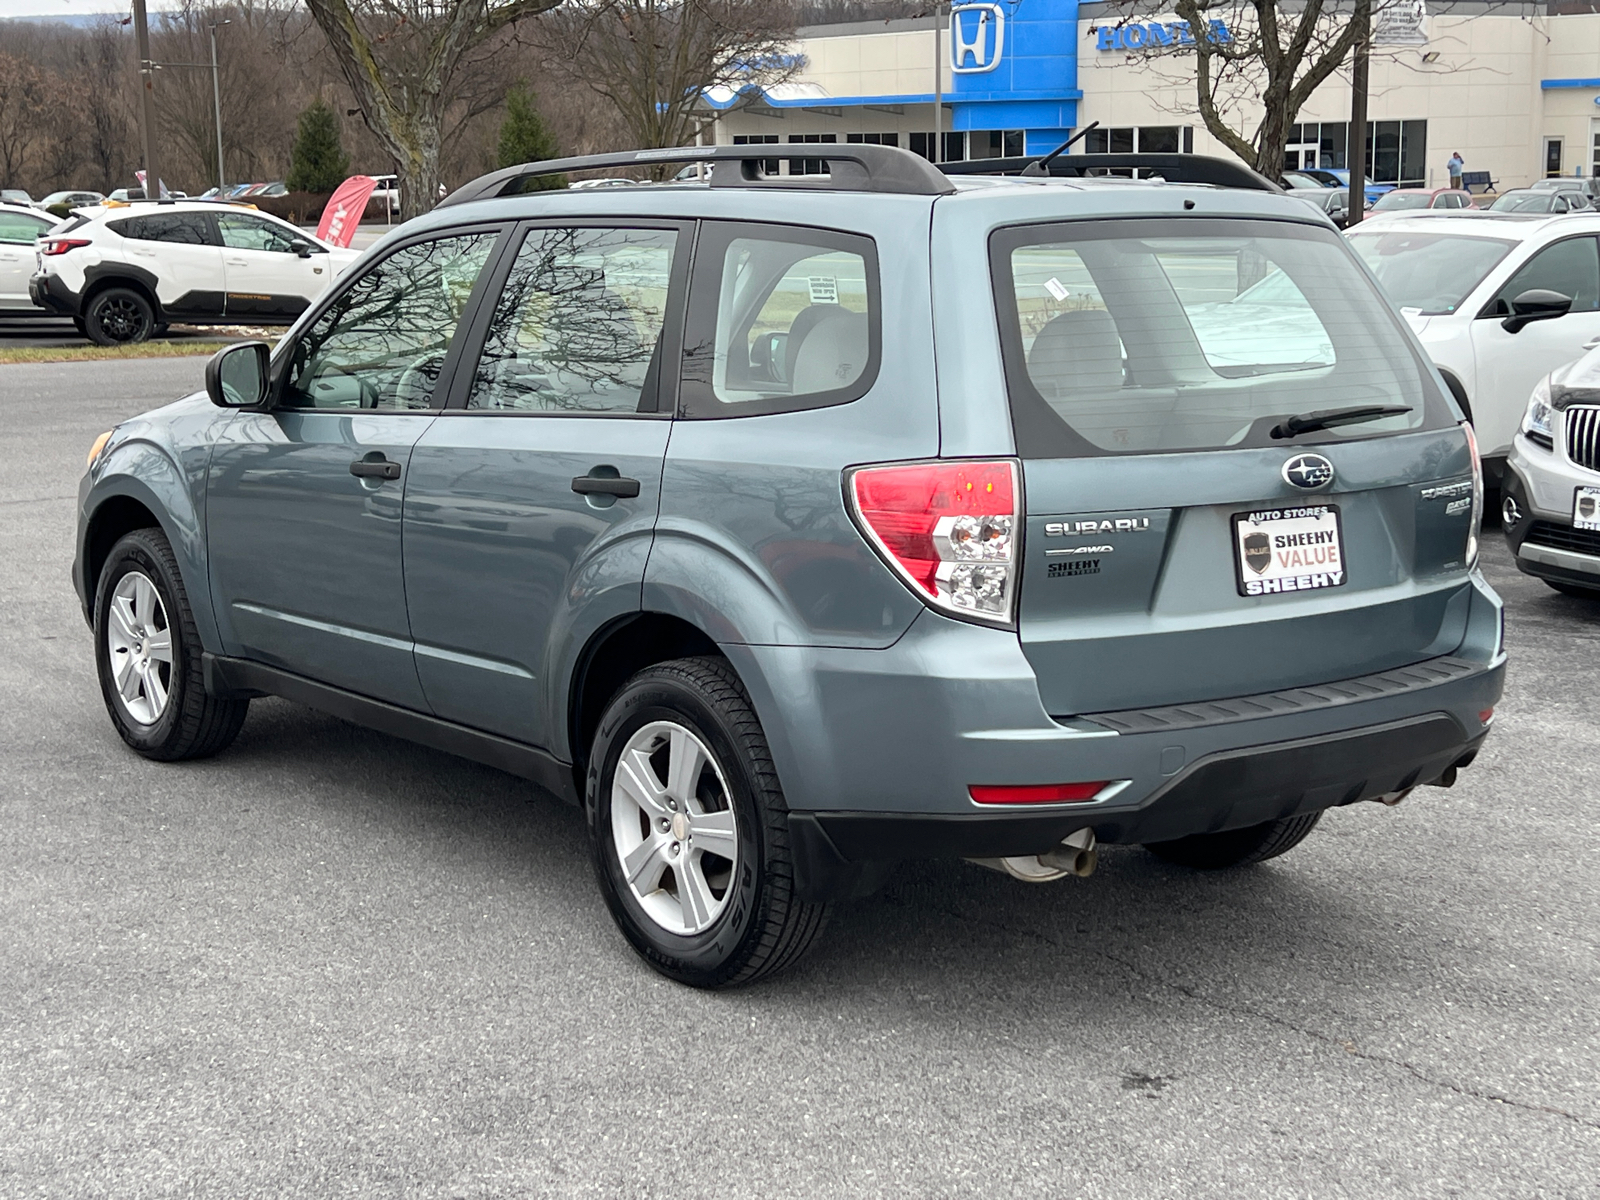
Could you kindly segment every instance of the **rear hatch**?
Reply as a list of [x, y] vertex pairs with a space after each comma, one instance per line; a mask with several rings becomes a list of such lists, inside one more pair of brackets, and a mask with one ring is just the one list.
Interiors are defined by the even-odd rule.
[[1023, 464], [1026, 531], [1019, 603], [1019, 631], [1050, 713], [1061, 716], [1237, 697], [1356, 677], [1451, 652], [1465, 636], [1474, 506], [1468, 439], [1395, 315], [1333, 231], [1285, 221], [1151, 218], [1017, 226], [996, 231], [990, 247], [1016, 442]]

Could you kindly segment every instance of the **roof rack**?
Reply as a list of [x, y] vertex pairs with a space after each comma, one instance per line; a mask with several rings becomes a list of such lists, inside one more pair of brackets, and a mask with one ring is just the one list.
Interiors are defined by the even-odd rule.
[[1052, 177], [1082, 177], [1094, 172], [1134, 168], [1156, 172], [1169, 182], [1210, 184], [1218, 186], [1273, 192], [1282, 191], [1276, 185], [1241, 163], [1202, 155], [1171, 153], [1083, 153], [1062, 155], [1049, 161], [1044, 171], [1029, 172], [1028, 168], [1041, 162], [1041, 156], [969, 160], [944, 164], [938, 168], [948, 175], [988, 175], [1047, 174]]
[[448, 195], [437, 207], [466, 203], [474, 200], [518, 194], [522, 181], [548, 175], [631, 167], [651, 167], [662, 164], [739, 163], [739, 171], [712, 170], [712, 187], [768, 187], [938, 195], [950, 194], [955, 188], [941, 171], [922, 157], [893, 147], [849, 143], [845, 144], [805, 144], [802, 149], [804, 158], [821, 158], [830, 164], [829, 174], [810, 176], [767, 176], [763, 166], [768, 159], [798, 155], [771, 144], [669, 148], [632, 151], [540, 161], [502, 169], [469, 182]]

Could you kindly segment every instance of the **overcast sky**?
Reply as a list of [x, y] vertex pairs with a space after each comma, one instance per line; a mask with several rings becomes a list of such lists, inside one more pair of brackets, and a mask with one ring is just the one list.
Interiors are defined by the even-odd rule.
[[[106, 13], [125, 15], [131, 13], [131, 0], [0, 0], [0, 18], [26, 16], [86, 15]], [[161, 0], [147, 0], [148, 7], [152, 9], [171, 6]]]

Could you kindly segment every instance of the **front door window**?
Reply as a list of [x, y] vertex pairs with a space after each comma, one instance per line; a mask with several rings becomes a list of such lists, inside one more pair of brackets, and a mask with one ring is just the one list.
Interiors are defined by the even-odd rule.
[[295, 347], [279, 408], [414, 410], [435, 407], [435, 388], [463, 311], [498, 236], [495, 232], [476, 232], [435, 239], [402, 247], [362, 273], [302, 335]]

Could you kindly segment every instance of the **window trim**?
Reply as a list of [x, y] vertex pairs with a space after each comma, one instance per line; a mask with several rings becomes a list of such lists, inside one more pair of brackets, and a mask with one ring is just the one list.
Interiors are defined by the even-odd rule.
[[[504, 255], [510, 224], [503, 220], [423, 230], [392, 244], [382, 256], [360, 263], [360, 269], [349, 271], [328, 288], [316, 304], [309, 306], [278, 345], [272, 357], [267, 395], [262, 404], [241, 411], [328, 412], [346, 412], [350, 410], [323, 410], [284, 405], [281, 401], [294, 348], [306, 331], [364, 276], [401, 251], [425, 242], [451, 237], [491, 234], [495, 236], [490, 252], [469, 296], [450, 342], [440, 373], [440, 380], [454, 380], [464, 341], [463, 332], [469, 328], [482, 304], [484, 288]], [[383, 409], [358, 411], [398, 415], [437, 416], [445, 403], [436, 384], [431, 407], [424, 409]]]
[[[477, 306], [463, 343], [461, 356], [439, 415], [504, 418], [532, 418], [671, 419], [677, 402], [678, 373], [676, 365], [682, 357], [685, 299], [698, 231], [696, 220], [621, 216], [547, 217], [516, 222], [502, 241], [497, 257], [480, 279], [486, 295], [473, 297]], [[649, 411], [599, 412], [476, 409], [468, 407], [491, 320], [515, 262], [528, 237], [537, 229], [566, 229], [589, 228], [608, 230], [643, 229], [670, 230], [678, 233], [662, 330], [662, 358], [653, 406]]]
[[[1254, 216], [1243, 218], [1192, 218], [1168, 215], [1151, 216], [1055, 218], [999, 226], [990, 233], [988, 251], [991, 287], [1000, 346], [1003, 376], [1017, 454], [1022, 459], [1131, 458], [1173, 454], [1218, 453], [1233, 447], [1183, 447], [1121, 451], [1097, 446], [1051, 410], [1047, 422], [1039, 410], [1050, 406], [1034, 384], [1028, 370], [1010, 258], [1014, 250], [1047, 243], [1035, 231], [1061, 230], [1059, 241], [1113, 240], [1127, 235], [1118, 231], [1136, 223], [1159, 224], [1176, 230], [1225, 224], [1264, 228], [1278, 227], [1286, 239], [1295, 236], [1290, 230], [1333, 240], [1353, 259], [1356, 271], [1370, 283], [1376, 299], [1383, 294], [1361, 257], [1341, 234], [1321, 222]], [[1405, 321], [1389, 302], [1378, 303], [1373, 310], [1386, 316], [1418, 371], [1423, 404], [1423, 421], [1417, 428], [1403, 431], [1337, 436], [1338, 445], [1435, 430], [1454, 422], [1432, 363], [1419, 354]], [[1334, 442], [1329, 432], [1294, 440], [1295, 450]]]
[[[728, 220], [705, 220], [697, 240], [689, 287], [684, 340], [678, 375], [678, 417], [693, 420], [734, 419], [838, 406], [859, 400], [873, 388], [880, 373], [883, 354], [881, 279], [876, 241], [868, 235], [816, 226]], [[858, 254], [865, 260], [868, 297], [868, 360], [860, 376], [845, 387], [797, 396], [776, 396], [766, 400], [725, 402], [716, 398], [711, 380], [722, 273], [729, 245], [739, 238], [785, 242]]]
[[[1496, 284], [1492, 292], [1475, 315], [1474, 320], [1491, 319], [1504, 319], [1510, 313], [1496, 311], [1497, 302], [1515, 277], [1538, 257], [1560, 244], [1586, 238], [1595, 244], [1596, 258], [1600, 261], [1600, 234], [1591, 232], [1579, 232], [1556, 238], [1542, 244], [1508, 272], [1500, 283]], [[1600, 304], [1594, 309], [1578, 310], [1578, 314], [1589, 313], [1600, 313]], [[1504, 258], [1496, 266], [1502, 266], [1506, 263]], [[1567, 315], [1573, 315], [1571, 309]], [[1521, 245], [1528, 245], [1525, 240]]]

